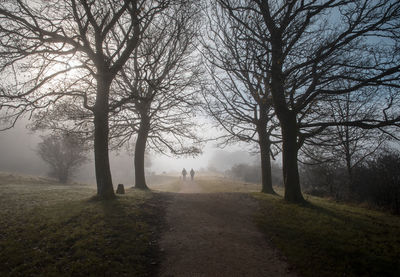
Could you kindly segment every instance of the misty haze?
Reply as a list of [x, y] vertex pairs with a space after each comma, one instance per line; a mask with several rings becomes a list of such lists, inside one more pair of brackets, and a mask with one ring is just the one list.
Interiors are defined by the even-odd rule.
[[0, 276], [400, 276], [400, 48], [400, 2], [392, 0], [292, 0], [153, 0], [96, 1], [78, 0], [4, 0], [0, 5]]

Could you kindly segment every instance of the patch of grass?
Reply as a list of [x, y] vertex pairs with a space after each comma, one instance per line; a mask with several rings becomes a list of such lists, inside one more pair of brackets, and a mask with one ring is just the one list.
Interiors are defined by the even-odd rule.
[[154, 175], [148, 176], [146, 177], [147, 183], [147, 184], [151, 190], [153, 190], [165, 192], [179, 192], [182, 188], [182, 181], [177, 176], [162, 174], [164, 175]]
[[295, 266], [295, 270], [303, 276], [400, 276], [400, 218], [392, 215], [359, 207], [336, 203], [325, 199], [314, 197], [307, 197], [309, 204], [302, 206], [287, 203], [283, 201], [281, 197], [256, 193], [255, 197], [260, 200], [261, 208], [260, 212], [256, 219], [261, 229], [272, 242], [288, 259], [289, 263]]
[[206, 176], [202, 176], [195, 179], [196, 183], [200, 187], [206, 192], [212, 193], [217, 192], [257, 192], [261, 190], [261, 185], [257, 184], [250, 183], [246, 183], [242, 181], [234, 180], [221, 177], [210, 176], [210, 177]]
[[117, 196], [115, 200], [99, 201], [92, 199], [95, 192], [92, 188], [79, 186], [67, 186], [39, 179], [7, 176], [1, 174], [0, 182], [0, 276], [151, 276], [156, 273], [159, 262], [157, 243], [157, 237], [159, 233], [161, 208], [159, 196], [150, 192], [144, 192], [131, 189], [127, 189], [125, 195]]
[[182, 181], [178, 180], [174, 180], [166, 183], [160, 184], [153, 184], [149, 185], [149, 188], [153, 190], [165, 192], [179, 192], [182, 188], [183, 184]]

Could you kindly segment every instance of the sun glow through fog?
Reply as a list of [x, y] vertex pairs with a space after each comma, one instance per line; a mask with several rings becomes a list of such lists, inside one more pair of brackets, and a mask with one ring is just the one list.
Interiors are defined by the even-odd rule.
[[81, 71], [82, 67], [82, 63], [77, 59], [73, 57], [69, 58], [58, 58], [57, 60], [51, 61], [48, 66], [46, 75], [49, 76], [56, 74], [59, 75], [55, 78], [70, 78], [79, 76], [79, 71]]

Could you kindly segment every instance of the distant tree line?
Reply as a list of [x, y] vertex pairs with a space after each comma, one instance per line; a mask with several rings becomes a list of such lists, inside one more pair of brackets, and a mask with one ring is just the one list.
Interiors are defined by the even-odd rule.
[[[301, 165], [301, 170], [302, 184], [305, 191], [313, 195], [322, 196], [328, 196], [340, 201], [344, 200], [349, 201], [366, 202], [379, 207], [383, 207], [392, 211], [400, 215], [400, 154], [399, 150], [391, 149], [384, 149], [370, 156], [354, 167], [351, 180], [346, 173], [347, 171], [345, 165], [338, 162], [321, 163], [312, 165], [308, 164]], [[348, 191], [350, 186], [353, 191]]]
[[[258, 184], [262, 182], [262, 172], [261, 168], [258, 163], [250, 164], [244, 163], [240, 163], [234, 165], [229, 169], [224, 172], [225, 176], [233, 179], [240, 180], [251, 183], [256, 183]], [[272, 163], [271, 168], [271, 180], [274, 185], [278, 186], [282, 186], [283, 184], [282, 176], [281, 171], [282, 170], [276, 163]]]

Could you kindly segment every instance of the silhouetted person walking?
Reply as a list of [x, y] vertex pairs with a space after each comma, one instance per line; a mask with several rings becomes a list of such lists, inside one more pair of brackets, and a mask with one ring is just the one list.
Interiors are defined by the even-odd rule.
[[187, 180], [186, 179], [187, 172], [185, 168], [184, 167], [182, 171], [183, 181]]
[[193, 181], [195, 173], [195, 170], [194, 172], [193, 167], [190, 172], [191, 178], [192, 182]]

